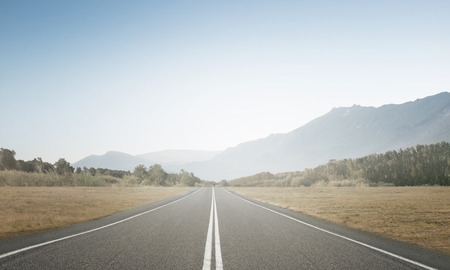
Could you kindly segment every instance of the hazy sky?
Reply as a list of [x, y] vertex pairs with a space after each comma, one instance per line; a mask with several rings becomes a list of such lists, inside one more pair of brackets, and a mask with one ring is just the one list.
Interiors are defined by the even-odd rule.
[[135, 154], [170, 149], [223, 150], [243, 142], [293, 130], [336, 107], [353, 105], [378, 106], [389, 103], [401, 103], [450, 90], [450, 1], [399, 0], [379, 1], [151, 1], [49, 1], [1, 0], [0, 5], [0, 147], [17, 151], [16, 158], [28, 160], [38, 157], [53, 163], [62, 156], [72, 163], [90, 154], [100, 154], [113, 150]]

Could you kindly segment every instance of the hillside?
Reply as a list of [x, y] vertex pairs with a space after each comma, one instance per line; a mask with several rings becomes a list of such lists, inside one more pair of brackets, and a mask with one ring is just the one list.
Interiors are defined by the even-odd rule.
[[213, 151], [178, 150], [177, 150], [169, 150], [165, 151], [153, 152], [134, 156], [126, 153], [111, 151], [103, 155], [91, 155], [73, 164], [74, 167], [84, 167], [91, 168], [89, 167], [100, 168], [107, 168], [119, 170], [133, 171], [136, 166], [140, 164], [143, 164], [147, 166], [155, 164], [159, 164], [168, 167], [174, 166], [180, 164], [185, 164], [190, 162], [203, 161], [211, 159], [220, 152]]
[[448, 141], [429, 145], [419, 145], [398, 150], [394, 150], [381, 154], [374, 154], [354, 159], [348, 158], [341, 160], [330, 160], [327, 164], [322, 164], [312, 169], [306, 169], [302, 171], [286, 172], [276, 174], [272, 174], [268, 172], [263, 172], [250, 176], [243, 177], [229, 181], [228, 184], [235, 186], [273, 186], [284, 187], [288, 186], [292, 187], [305, 186], [332, 186], [336, 187], [347, 186], [371, 186], [384, 185], [407, 186], [419, 186], [423, 185], [436, 186], [450, 186], [450, 162], [450, 144]]
[[217, 151], [210, 151], [188, 150], [164, 150], [166, 151], [153, 152], [135, 156], [138, 158], [142, 158], [151, 163], [155, 163], [167, 165], [174, 165], [185, 164], [190, 162], [199, 161], [204, 161], [212, 159], [215, 156], [221, 152]]
[[181, 150], [175, 150], [156, 152], [133, 156], [128, 154], [117, 152], [109, 152], [100, 156], [90, 156], [75, 163], [73, 167], [82, 167], [107, 168], [119, 170], [132, 170], [139, 164], [149, 165], [157, 163], [162, 165], [168, 172], [178, 172], [182, 169], [193, 172], [202, 179], [217, 181], [224, 179], [228, 180], [263, 172], [276, 173], [290, 171], [298, 171], [307, 168], [312, 168], [325, 163], [332, 159], [356, 158], [361, 157], [374, 153], [381, 153], [392, 150], [414, 146], [418, 144], [431, 144], [445, 141], [450, 142], [450, 93], [444, 92], [439, 94], [399, 105], [393, 104], [386, 105], [376, 108], [355, 105], [351, 107], [334, 108], [328, 113], [288, 133], [282, 134], [275, 134], [258, 140], [246, 142], [221, 152]]
[[107, 168], [119, 170], [133, 170], [136, 165], [141, 164], [145, 164], [146, 162], [145, 158], [140, 158], [135, 156], [120, 152], [113, 151], [109, 151], [103, 155], [91, 155], [71, 165], [74, 167], [78, 167], [83, 168], [83, 167], [92, 168], [90, 167], [97, 168]]
[[328, 113], [289, 133], [271, 135], [265, 138], [240, 144], [221, 153], [209, 161], [192, 163], [182, 166], [186, 170], [194, 172], [203, 179], [218, 181], [222, 179], [232, 179], [265, 171], [269, 171], [273, 173], [301, 170], [314, 167], [331, 159], [355, 158], [375, 153], [381, 153], [389, 150], [403, 148], [420, 144], [430, 144], [445, 141], [450, 141], [450, 93], [445, 92], [437, 95], [398, 105], [391, 104], [376, 108], [372, 107], [355, 106], [343, 108], [334, 108]]

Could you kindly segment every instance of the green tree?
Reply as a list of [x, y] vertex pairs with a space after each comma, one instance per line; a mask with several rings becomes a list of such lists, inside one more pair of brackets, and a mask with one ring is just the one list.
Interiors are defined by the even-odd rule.
[[197, 177], [195, 177], [193, 173], [191, 173], [187, 172], [182, 169], [180, 175], [180, 182], [182, 185], [189, 186], [195, 186], [195, 183], [199, 183], [202, 181]]
[[12, 170], [16, 169], [16, 161], [15, 156], [16, 152], [13, 150], [6, 149], [2, 148], [0, 148], [0, 170]]
[[71, 165], [70, 167], [70, 163], [65, 160], [64, 158], [60, 158], [55, 164], [55, 170], [58, 175], [65, 175], [70, 174], [74, 172], [74, 169]]
[[17, 160], [16, 163], [16, 169], [20, 171], [27, 172], [35, 172], [36, 170], [34, 165], [32, 161], [26, 161], [26, 162], [22, 160]]
[[36, 158], [32, 161], [37, 172], [42, 173], [44, 169], [45, 164], [44, 163], [42, 160], [43, 159], [39, 157], [37, 158]]
[[168, 184], [172, 185], [176, 185], [176, 184], [180, 183], [180, 175], [175, 173], [169, 173], [168, 176], [167, 180]]
[[166, 186], [167, 184], [166, 180], [168, 179], [168, 175], [163, 169], [161, 165], [157, 164], [154, 165], [149, 168], [149, 180], [151, 184]]
[[135, 177], [139, 178], [141, 180], [145, 179], [147, 175], [147, 170], [145, 166], [146, 165], [141, 164], [137, 166], [136, 166], [133, 173]]

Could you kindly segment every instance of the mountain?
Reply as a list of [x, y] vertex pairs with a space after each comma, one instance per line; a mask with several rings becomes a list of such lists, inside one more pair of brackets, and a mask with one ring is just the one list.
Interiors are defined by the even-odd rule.
[[91, 155], [71, 165], [74, 167], [79, 167], [84, 168], [82, 167], [92, 168], [90, 167], [99, 168], [105, 168], [119, 170], [128, 170], [132, 171], [137, 165], [141, 164], [145, 164], [147, 163], [145, 159], [141, 158], [128, 154], [114, 151], [110, 151], [103, 155]]
[[184, 164], [195, 161], [197, 162], [209, 160], [221, 152], [219, 151], [209, 151], [187, 150], [167, 150], [165, 151], [153, 152], [136, 156], [136, 157], [145, 159], [149, 162], [152, 162], [160, 164], [169, 165], [175, 165]]
[[119, 152], [109, 152], [101, 156], [93, 155], [85, 158], [73, 164], [74, 167], [89, 167], [128, 170], [132, 171], [138, 164], [151, 165], [157, 163], [163, 165], [164, 169], [170, 172], [178, 172], [181, 168], [191, 172], [205, 180], [219, 181], [223, 179], [232, 179], [268, 171], [273, 173], [302, 170], [306, 168], [312, 168], [327, 162], [332, 159], [356, 158], [375, 153], [383, 153], [387, 151], [422, 144], [431, 144], [443, 141], [450, 142], [450, 93], [445, 92], [436, 95], [397, 105], [392, 104], [379, 107], [364, 107], [356, 105], [351, 107], [335, 108], [328, 113], [315, 119], [303, 126], [288, 133], [271, 135], [265, 138], [240, 144], [223, 152], [218, 152], [183, 150], [172, 150], [149, 153], [135, 156]]
[[153, 152], [134, 156], [126, 153], [111, 151], [103, 155], [91, 155], [73, 164], [72, 167], [83, 167], [106, 168], [120, 170], [133, 171], [136, 166], [141, 164], [148, 166], [155, 164], [159, 164], [165, 167], [172, 167], [181, 164], [204, 161], [211, 159], [220, 152], [214, 151], [179, 150], [167, 150], [165, 151]]
[[391, 104], [378, 107], [364, 107], [356, 105], [343, 108], [335, 108], [326, 114], [289, 133], [271, 135], [265, 138], [240, 144], [221, 153], [210, 160], [202, 162], [196, 162], [183, 165], [184, 170], [193, 172], [202, 179], [218, 181], [222, 179], [232, 179], [265, 171], [269, 171], [273, 173], [300, 170], [307, 168], [315, 167], [332, 159], [357, 158], [373, 153], [381, 153], [391, 150], [422, 144], [430, 144], [442, 141], [450, 141], [450, 93], [444, 92], [437, 95], [398, 105]]

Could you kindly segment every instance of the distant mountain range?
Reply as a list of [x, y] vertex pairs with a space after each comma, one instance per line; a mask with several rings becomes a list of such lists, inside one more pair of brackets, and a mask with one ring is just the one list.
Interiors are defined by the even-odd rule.
[[123, 152], [111, 151], [103, 155], [91, 155], [73, 164], [74, 167], [82, 167], [106, 168], [120, 170], [133, 171], [136, 166], [143, 163], [146, 167], [155, 164], [159, 164], [165, 167], [176, 167], [188, 163], [205, 161], [211, 159], [220, 152], [216, 151], [179, 150], [167, 150], [165, 151], [161, 151], [138, 155], [131, 155]]
[[[299, 170], [315, 167], [326, 162], [331, 159], [353, 158], [360, 157], [373, 153], [382, 153], [386, 151], [422, 144], [430, 144], [442, 141], [450, 141], [450, 93], [445, 92], [437, 95], [398, 105], [385, 105], [377, 108], [371, 107], [363, 107], [355, 105], [351, 107], [335, 108], [328, 113], [291, 132], [283, 134], [274, 134], [262, 139], [243, 143], [219, 153], [215, 152], [204, 156], [202, 160], [197, 160], [186, 162], [169, 162], [163, 167], [170, 171], [178, 171], [182, 168], [193, 173], [203, 179], [218, 181], [222, 179], [232, 179], [265, 171], [274, 173]], [[120, 163], [123, 168], [129, 165], [142, 163], [141, 160], [152, 160], [163, 165], [162, 156], [143, 155], [134, 157], [123, 153], [123, 160], [119, 159], [115, 152], [110, 152], [102, 157], [108, 157], [112, 161], [106, 166], [99, 166], [118, 170]], [[90, 156], [85, 164], [91, 164], [85, 167], [95, 167], [95, 156]], [[177, 153], [173, 152], [171, 158], [176, 159]], [[139, 159], [134, 162], [132, 158]]]

